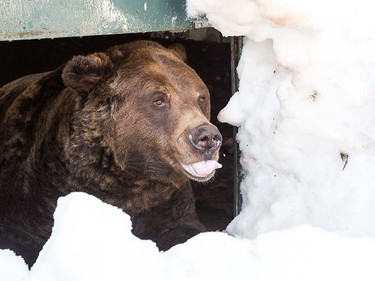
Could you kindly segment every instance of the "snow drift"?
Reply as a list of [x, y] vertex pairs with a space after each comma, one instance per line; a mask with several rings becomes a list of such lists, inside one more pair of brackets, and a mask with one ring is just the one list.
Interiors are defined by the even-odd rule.
[[201, 234], [191, 239], [184, 244], [178, 245], [166, 252], [159, 252], [154, 242], [141, 240], [132, 235], [130, 218], [119, 209], [102, 202], [98, 199], [84, 193], [73, 193], [60, 199], [54, 216], [55, 224], [51, 235], [30, 272], [21, 258], [6, 250], [0, 250], [0, 280], [15, 281], [56, 281], [143, 280], [161, 280], [165, 281], [186, 280], [253, 280], [258, 281], [281, 280], [373, 280], [375, 273], [373, 262], [375, 255], [375, 240], [367, 238], [343, 238], [309, 226], [302, 226], [286, 231], [272, 232], [262, 235], [254, 240], [235, 238], [219, 232]]
[[271, 230], [278, 230], [301, 224], [311, 224], [337, 233], [353, 235], [375, 235], [375, 221], [371, 219], [375, 209], [375, 173], [371, 172], [375, 166], [375, 52], [375, 22], [371, 14], [371, 2], [366, 0], [354, 1], [296, 1], [292, 0], [272, 1], [237, 1], [233, 4], [228, 4], [224, 1], [209, 1], [189, 0], [188, 12], [193, 16], [205, 14], [212, 24], [226, 35], [240, 35], [245, 37], [238, 73], [240, 80], [239, 90], [219, 115], [219, 119], [239, 127], [238, 139], [242, 155], [241, 162], [245, 177], [240, 187], [244, 200], [242, 213], [229, 225], [228, 231], [235, 235], [251, 238]]

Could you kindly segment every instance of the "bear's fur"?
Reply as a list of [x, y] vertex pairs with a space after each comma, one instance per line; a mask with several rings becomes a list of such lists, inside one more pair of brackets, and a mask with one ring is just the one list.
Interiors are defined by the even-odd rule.
[[30, 266], [34, 263], [43, 245], [50, 236], [57, 199], [73, 191], [84, 191], [120, 208], [131, 216], [133, 224], [133, 233], [141, 238], [154, 240], [163, 251], [205, 230], [196, 215], [193, 196], [189, 180], [206, 181], [212, 177], [217, 166], [206, 168], [205, 172], [196, 172], [192, 163], [215, 163], [222, 138], [219, 132], [209, 121], [210, 108], [209, 93], [205, 85], [194, 71], [184, 63], [186, 56], [183, 46], [177, 45], [166, 48], [151, 41], [138, 41], [113, 47], [104, 52], [74, 57], [64, 65], [53, 71], [23, 77], [0, 88], [0, 248], [9, 248], [21, 255]]

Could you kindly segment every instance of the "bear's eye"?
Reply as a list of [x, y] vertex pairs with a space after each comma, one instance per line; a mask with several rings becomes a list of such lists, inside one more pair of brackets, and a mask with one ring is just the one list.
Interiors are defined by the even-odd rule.
[[204, 103], [206, 101], [206, 97], [204, 96], [200, 96], [198, 100], [200, 103]]
[[152, 98], [152, 102], [154, 106], [158, 107], [162, 107], [168, 104], [168, 101], [166, 96], [164, 95], [166, 94], [160, 93], [155, 93]]
[[159, 106], [163, 105], [164, 102], [163, 99], [156, 99], [158, 100], [154, 100], [153, 103], [154, 105]]

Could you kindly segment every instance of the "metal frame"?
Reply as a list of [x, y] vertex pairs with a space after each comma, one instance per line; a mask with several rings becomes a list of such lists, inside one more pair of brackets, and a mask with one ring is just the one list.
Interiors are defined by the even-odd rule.
[[[106, 35], [149, 32], [154, 31], [179, 31], [209, 27], [208, 21], [204, 18], [192, 20], [186, 17], [185, 0], [145, 0], [141, 1], [133, 0], [14, 0], [2, 0], [0, 4], [0, 16], [1, 20], [0, 31], [0, 41], [4, 41], [66, 37], [77, 37], [96, 35]], [[242, 37], [230, 37], [231, 49], [231, 69], [232, 95], [237, 91], [239, 82], [236, 71], [242, 46]], [[241, 172], [239, 159], [240, 155], [237, 143], [235, 141], [234, 148], [234, 215], [238, 215], [242, 204], [240, 190]], [[233, 128], [233, 137], [236, 138], [237, 128]]]
[[[240, 151], [236, 140], [233, 145], [234, 165], [234, 170], [233, 168], [234, 174], [234, 216], [236, 216], [240, 213], [242, 204], [242, 200], [240, 188], [240, 183], [242, 179], [240, 160]], [[231, 80], [232, 96], [238, 91], [239, 84], [239, 80], [236, 69], [237, 68], [243, 43], [242, 37], [230, 37], [231, 51]], [[238, 130], [236, 127], [233, 127], [233, 136], [235, 140]]]

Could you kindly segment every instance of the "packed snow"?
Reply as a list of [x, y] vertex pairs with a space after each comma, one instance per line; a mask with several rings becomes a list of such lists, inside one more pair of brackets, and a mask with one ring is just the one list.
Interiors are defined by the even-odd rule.
[[159, 252], [155, 244], [150, 241], [141, 240], [132, 235], [130, 217], [117, 208], [102, 202], [98, 199], [84, 193], [74, 193], [59, 199], [57, 208], [54, 215], [55, 223], [51, 236], [42, 250], [37, 261], [29, 272], [21, 257], [16, 257], [10, 250], [0, 250], [0, 278], [5, 281], [81, 281], [160, 280], [164, 281], [189, 280], [253, 280], [257, 281], [280, 280], [373, 280], [375, 273], [373, 262], [375, 255], [375, 240], [367, 238], [344, 238], [310, 226], [301, 226], [287, 231], [271, 232], [260, 236], [254, 240], [235, 238], [220, 232], [203, 233], [180, 245], [174, 247], [166, 252]]
[[375, 257], [375, 221], [371, 218], [375, 211], [375, 125], [375, 25], [371, 0], [348, 1], [270, 0], [187, 0], [187, 12], [190, 17], [206, 16], [211, 24], [226, 36], [244, 36], [244, 44], [238, 69], [240, 81], [239, 90], [219, 115], [220, 120], [239, 127], [237, 138], [241, 151], [241, 163], [244, 176], [241, 186], [243, 201], [242, 211], [227, 228], [227, 233], [217, 232], [203, 233], [165, 252], [159, 252], [153, 242], [138, 239], [131, 234], [130, 218], [120, 210], [86, 194], [74, 193], [59, 199], [53, 231], [34, 266], [29, 271], [22, 259], [9, 250], [0, 250], [0, 279], [9, 281], [124, 280], [289, 280], [375, 280], [373, 261]]
[[265, 0], [255, 1], [240, 0], [229, 7], [225, 0], [217, 1], [190, 0], [187, 11], [193, 16], [205, 14], [210, 22], [225, 35], [244, 35], [245, 40], [238, 72], [240, 80], [239, 90], [219, 115], [219, 119], [239, 127], [238, 139], [242, 155], [241, 161], [245, 177], [241, 187], [244, 202], [242, 212], [228, 227], [228, 232], [238, 236], [253, 238], [264, 232], [283, 229], [301, 224], [310, 224], [337, 233], [351, 235], [375, 235], [375, 221], [371, 218], [375, 211], [375, 142], [375, 51], [375, 21], [371, 11], [372, 3], [366, 0], [352, 1]]

